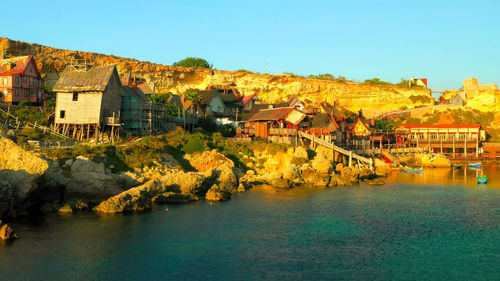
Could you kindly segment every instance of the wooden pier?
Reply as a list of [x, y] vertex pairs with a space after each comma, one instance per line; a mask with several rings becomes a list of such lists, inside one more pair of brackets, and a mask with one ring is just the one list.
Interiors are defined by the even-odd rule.
[[329, 142], [323, 139], [315, 137], [316, 136], [300, 131], [298, 133], [299, 137], [302, 137], [310, 140], [313, 145], [315, 143], [321, 145], [341, 154], [345, 155], [349, 157], [349, 167], [353, 166], [352, 165], [352, 159], [354, 159], [361, 163], [367, 164], [371, 168], [373, 168], [373, 159], [364, 157], [354, 153], [351, 151], [342, 148], [335, 145], [331, 142]]

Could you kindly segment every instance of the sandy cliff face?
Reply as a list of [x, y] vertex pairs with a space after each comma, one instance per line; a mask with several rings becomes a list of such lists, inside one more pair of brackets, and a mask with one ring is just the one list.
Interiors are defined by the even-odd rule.
[[209, 85], [226, 85], [234, 82], [243, 94], [247, 95], [256, 93], [265, 102], [283, 101], [288, 95], [299, 95], [303, 100], [311, 105], [317, 105], [325, 100], [332, 103], [337, 99], [343, 107], [356, 111], [360, 109], [387, 110], [432, 103], [429, 90], [386, 86], [378, 86], [349, 82], [344, 83], [324, 80], [306, 79], [289, 75], [273, 75], [203, 69], [175, 67], [113, 56], [86, 52], [59, 49], [2, 38], [0, 38], [0, 54], [4, 51], [8, 55], [16, 56], [21, 55], [34, 55], [42, 75], [52, 76], [56, 72], [61, 72], [72, 59], [86, 59], [95, 65], [100, 66], [110, 64], [117, 64], [120, 75], [130, 71], [139, 76], [143, 77], [161, 93], [182, 93], [189, 89], [204, 89]]

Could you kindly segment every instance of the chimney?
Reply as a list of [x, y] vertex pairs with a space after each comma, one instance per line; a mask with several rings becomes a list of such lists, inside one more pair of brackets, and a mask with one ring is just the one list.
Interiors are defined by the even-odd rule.
[[363, 112], [361, 108], [359, 111], [359, 117], [363, 117]]
[[9, 61], [5, 66], [5, 68], [8, 72], [9, 71], [12, 69], [12, 65]]

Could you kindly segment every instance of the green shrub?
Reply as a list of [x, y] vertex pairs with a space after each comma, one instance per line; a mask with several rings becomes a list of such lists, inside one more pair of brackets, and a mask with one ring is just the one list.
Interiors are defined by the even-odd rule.
[[202, 152], [206, 150], [207, 148], [206, 144], [205, 146], [205, 141], [200, 138], [194, 137], [192, 137], [188, 139], [187, 143], [183, 146], [181, 150], [184, 152], [189, 154], [197, 152]]
[[27, 100], [23, 100], [21, 101], [20, 101], [18, 105], [21, 106], [31, 106], [31, 103]]
[[229, 124], [224, 124], [226, 125], [219, 126], [217, 129], [217, 131], [221, 133], [223, 137], [234, 137], [236, 134], [236, 128]]

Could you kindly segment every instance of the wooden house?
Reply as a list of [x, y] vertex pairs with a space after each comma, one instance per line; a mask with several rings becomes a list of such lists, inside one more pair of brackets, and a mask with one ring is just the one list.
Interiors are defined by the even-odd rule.
[[263, 109], [259, 111], [251, 117], [249, 119], [245, 124], [244, 133], [248, 136], [252, 136], [266, 139], [271, 136], [279, 136], [286, 137], [296, 135], [299, 123], [306, 117], [306, 114], [292, 107], [281, 107], [283, 108]]
[[315, 135], [317, 137], [326, 139], [328, 141], [333, 141], [340, 140], [342, 137], [340, 127], [337, 123], [333, 114], [325, 113], [317, 113], [311, 120], [309, 128], [307, 128], [308, 133]]
[[124, 91], [115, 65], [106, 65], [108, 66], [97, 67], [89, 69], [79, 69], [72, 66], [67, 67], [53, 88], [56, 93], [55, 124], [55, 129], [65, 135], [70, 135], [73, 139], [80, 140], [94, 138], [98, 141], [103, 140], [107, 140], [113, 142], [116, 136], [119, 135], [119, 129], [121, 125], [120, 116], [121, 99], [124, 95]]
[[225, 104], [220, 92], [215, 89], [209, 89], [211, 90], [200, 91], [198, 92], [202, 97], [200, 101], [201, 107], [198, 111], [198, 116], [208, 117], [223, 116], [226, 111]]
[[364, 117], [361, 108], [359, 113], [354, 123], [349, 126], [349, 131], [348, 140], [350, 146], [356, 149], [366, 150], [370, 148], [371, 144], [370, 137], [372, 133], [371, 127], [374, 126], [374, 119], [368, 119]]
[[21, 101], [26, 100], [35, 104], [39, 104], [43, 101], [44, 91], [44, 81], [41, 76], [36, 64], [32, 56], [19, 56], [0, 60], [0, 102], [11, 103], [18, 103]]

